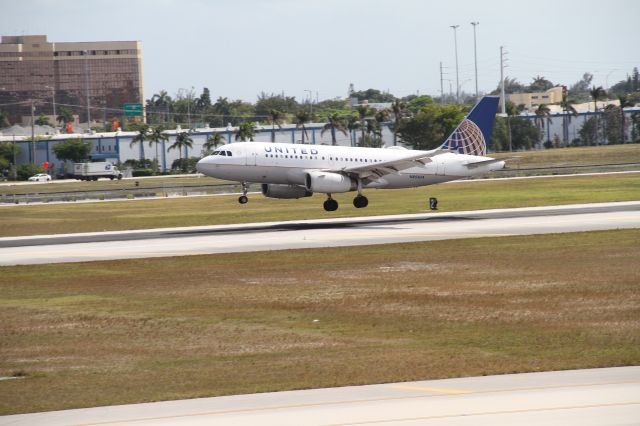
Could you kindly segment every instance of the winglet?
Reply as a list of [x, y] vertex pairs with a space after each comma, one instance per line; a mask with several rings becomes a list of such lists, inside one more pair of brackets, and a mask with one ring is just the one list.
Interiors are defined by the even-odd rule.
[[482, 156], [486, 155], [486, 145], [491, 136], [492, 131], [499, 100], [498, 96], [485, 96], [476, 105], [469, 114], [457, 127], [441, 147], [442, 148], [464, 154]]

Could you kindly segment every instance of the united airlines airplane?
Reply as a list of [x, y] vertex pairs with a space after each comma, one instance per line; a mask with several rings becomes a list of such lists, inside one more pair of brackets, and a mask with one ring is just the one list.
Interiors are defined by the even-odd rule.
[[247, 204], [247, 183], [261, 183], [263, 196], [284, 199], [294, 199], [311, 196], [314, 192], [328, 195], [323, 207], [327, 211], [336, 211], [339, 204], [331, 194], [358, 191], [352, 203], [357, 209], [368, 206], [368, 200], [363, 194], [363, 190], [371, 188], [388, 189], [419, 187], [468, 177], [504, 168], [504, 161], [486, 157], [486, 143], [490, 138], [499, 98], [488, 96], [482, 99], [439, 148], [428, 151], [409, 150], [401, 147], [371, 148], [253, 142], [243, 142], [224, 145], [197, 163], [197, 170], [205, 175], [222, 179], [241, 182], [243, 186], [243, 192], [239, 199], [240, 204]]

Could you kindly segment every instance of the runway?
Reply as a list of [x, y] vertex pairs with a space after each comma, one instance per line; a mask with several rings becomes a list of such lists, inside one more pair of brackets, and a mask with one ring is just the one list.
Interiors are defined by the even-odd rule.
[[139, 426], [162, 425], [194, 426], [198, 425], [324, 425], [463, 425], [579, 425], [583, 426], [624, 425], [638, 425], [640, 417], [640, 367], [615, 368], [477, 377], [270, 393], [207, 398], [60, 411], [0, 417], [0, 425], [7, 426], [45, 425], [49, 426], [70, 425], [135, 425]]
[[43, 236], [0, 238], [0, 265], [34, 264], [210, 254], [292, 249], [366, 245], [450, 239], [587, 231], [628, 228], [640, 228], [640, 201], [593, 204], [439, 213], [313, 220], [161, 229]]

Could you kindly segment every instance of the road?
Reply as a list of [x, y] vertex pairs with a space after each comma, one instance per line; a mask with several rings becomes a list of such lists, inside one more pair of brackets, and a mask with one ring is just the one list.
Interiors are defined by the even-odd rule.
[[640, 423], [640, 367], [612, 368], [478, 377], [282, 392], [231, 396], [60, 411], [0, 417], [0, 426], [119, 425], [134, 425], [139, 426], [162, 425], [190, 426], [201, 425], [276, 425], [280, 426], [293, 425], [455, 425], [579, 425], [583, 426], [624, 425], [636, 425]]
[[632, 228], [640, 228], [640, 201], [626, 202], [457, 212], [312, 220], [161, 229], [44, 236], [0, 238], [0, 265], [32, 264], [140, 258], [307, 248], [365, 245], [464, 238], [538, 234]]

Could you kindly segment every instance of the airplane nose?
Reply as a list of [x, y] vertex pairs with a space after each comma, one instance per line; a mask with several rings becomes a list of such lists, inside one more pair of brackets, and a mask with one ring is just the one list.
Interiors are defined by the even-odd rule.
[[212, 167], [211, 160], [211, 156], [206, 156], [208, 157], [203, 158], [196, 163], [196, 170], [200, 173], [207, 174], [207, 171], [211, 169]]

